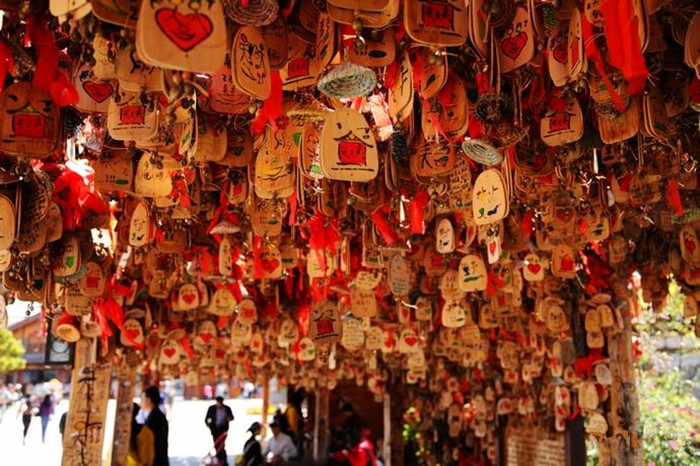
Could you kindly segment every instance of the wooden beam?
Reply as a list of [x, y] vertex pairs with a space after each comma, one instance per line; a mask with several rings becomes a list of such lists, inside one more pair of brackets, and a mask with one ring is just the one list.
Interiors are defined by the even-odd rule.
[[392, 462], [391, 433], [392, 428], [391, 417], [391, 394], [386, 393], [383, 398], [383, 450], [384, 466], [391, 466]]

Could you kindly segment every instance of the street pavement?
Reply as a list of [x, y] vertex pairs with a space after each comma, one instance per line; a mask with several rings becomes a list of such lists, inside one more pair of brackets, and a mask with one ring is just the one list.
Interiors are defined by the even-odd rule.
[[[45, 443], [41, 442], [41, 418], [33, 417], [27, 437], [26, 445], [22, 445], [22, 427], [21, 416], [17, 417], [17, 406], [13, 407], [8, 410], [0, 423], [0, 464], [11, 466], [17, 465], [28, 466], [60, 466], [62, 451], [61, 438], [58, 425], [60, 417], [68, 408], [68, 403], [65, 399], [56, 407], [55, 414], [48, 425]], [[171, 466], [199, 466], [214, 442], [204, 422], [206, 411], [211, 402], [202, 400], [176, 400], [173, 404], [169, 425], [169, 453]], [[261, 420], [262, 401], [258, 399], [231, 399], [224, 402], [231, 407], [235, 418], [230, 427], [226, 448], [229, 458], [229, 464], [233, 464], [233, 455], [240, 455], [248, 435], [246, 431], [252, 422]], [[111, 449], [115, 407], [115, 400], [109, 400], [103, 457], [107, 458]], [[103, 465], [107, 465], [109, 461], [103, 461]]]

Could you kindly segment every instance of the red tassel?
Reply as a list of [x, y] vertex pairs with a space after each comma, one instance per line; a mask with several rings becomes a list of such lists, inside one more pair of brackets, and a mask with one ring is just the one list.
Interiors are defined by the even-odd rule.
[[189, 360], [194, 358], [194, 352], [192, 349], [186, 336], [181, 337], [178, 341], [180, 345], [183, 349]]
[[418, 189], [415, 194], [409, 205], [410, 214], [411, 234], [424, 234], [425, 230], [424, 215], [424, 210], [430, 199], [428, 193], [422, 189]]
[[631, 0], [602, 1], [600, 7], [604, 21], [609, 60], [611, 65], [621, 70], [629, 85], [628, 90], [631, 95], [637, 95], [645, 89], [648, 72], [643, 54], [638, 31], [639, 18], [635, 16]]
[[253, 248], [254, 270], [254, 279], [262, 279], [264, 275], [264, 269], [261, 260], [261, 256], [262, 236], [256, 235], [253, 238]]
[[521, 219], [521, 231], [524, 238], [530, 238], [534, 227], [534, 210], [527, 210], [523, 215]]
[[384, 82], [384, 87], [389, 89], [393, 86], [396, 81], [396, 79], [398, 72], [398, 66], [396, 60], [386, 67], [385, 77]]
[[389, 222], [385, 217], [390, 217], [391, 211], [390, 207], [388, 205], [384, 205], [373, 212], [370, 217], [372, 222], [384, 240], [389, 246], [399, 241], [399, 237]]
[[271, 76], [272, 86], [272, 91], [270, 95], [264, 102], [262, 107], [258, 112], [255, 118], [251, 123], [251, 130], [254, 135], [258, 135], [262, 134], [268, 122], [271, 126], [273, 130], [277, 129], [276, 119], [282, 115], [283, 89], [283, 83], [279, 71], [274, 71]]
[[610, 95], [611, 99], [617, 110], [621, 112], [625, 109], [625, 105], [623, 101], [615, 91], [609, 78], [606, 72], [602, 55], [597, 46], [594, 35], [593, 26], [584, 15], [581, 16], [583, 37], [585, 48], [585, 52], [587, 57], [594, 63], [596, 70], [603, 80], [606, 85]]
[[671, 179], [667, 182], [666, 189], [666, 197], [669, 205], [675, 212], [678, 217], [683, 216], [685, 212], [682, 205], [680, 193], [677, 181], [675, 179]]
[[27, 34], [37, 52], [37, 63], [32, 83], [36, 87], [50, 94], [54, 103], [60, 107], [74, 104], [78, 102], [78, 94], [66, 75], [59, 67], [59, 58], [60, 52], [56, 45], [53, 35], [47, 26], [47, 21], [38, 19], [34, 16], [28, 16], [27, 21]]

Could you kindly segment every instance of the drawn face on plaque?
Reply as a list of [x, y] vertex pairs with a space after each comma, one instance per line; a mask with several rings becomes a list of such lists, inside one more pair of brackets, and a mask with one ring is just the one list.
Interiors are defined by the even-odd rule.
[[523, 277], [529, 282], [533, 282], [540, 281], [544, 280], [544, 265], [542, 262], [540, 257], [536, 253], [532, 252], [526, 255], [524, 259], [525, 264], [523, 268]]
[[280, 347], [284, 348], [288, 347], [295, 342], [299, 335], [299, 330], [297, 324], [290, 318], [285, 318], [280, 325], [280, 329], [279, 334], [277, 340]]
[[129, 236], [129, 245], [136, 247], [141, 247], [146, 245], [150, 240], [151, 222], [147, 206], [144, 202], [139, 202], [134, 210], [130, 221]]
[[319, 180], [324, 178], [321, 166], [319, 150], [320, 146], [320, 135], [313, 125], [309, 125], [305, 127], [302, 137], [300, 147], [301, 165], [302, 173], [309, 178]]
[[125, 346], [129, 346], [142, 345], [144, 341], [143, 329], [139, 321], [135, 319], [126, 319], [123, 325], [123, 329], [120, 334], [120, 340], [121, 344]]
[[236, 304], [234, 296], [228, 288], [224, 287], [216, 289], [212, 296], [208, 308], [208, 313], [219, 316], [229, 316], [233, 314]]
[[209, 346], [216, 343], [216, 338], [218, 333], [215, 324], [210, 320], [203, 320], [199, 325], [197, 332], [197, 339], [198, 343]]
[[241, 90], [251, 96], [263, 100], [271, 94], [271, 80], [268, 50], [264, 40], [258, 29], [251, 26], [245, 26], [238, 30], [233, 42], [232, 53], [233, 61], [234, 79]]
[[59, 130], [60, 119], [59, 110], [53, 102], [49, 94], [34, 87], [29, 82], [17, 82], [7, 87], [0, 97], [0, 139], [3, 151], [12, 154], [40, 158], [48, 156], [56, 147]]
[[199, 300], [199, 292], [195, 284], [189, 283], [181, 286], [178, 291], [178, 305], [180, 310], [185, 311], [195, 309], [200, 305]]
[[81, 292], [86, 296], [95, 297], [101, 296], [104, 292], [106, 279], [101, 268], [97, 263], [90, 261], [85, 264], [86, 272], [78, 281], [78, 286]]
[[257, 196], [263, 199], [282, 198], [287, 198], [294, 192], [295, 176], [294, 164], [291, 161], [289, 151], [282, 147], [271, 130], [268, 133], [268, 140], [259, 151], [255, 163], [255, 192]]
[[495, 169], [490, 169], [481, 173], [477, 178], [474, 185], [473, 194], [473, 212], [474, 220], [477, 225], [482, 225], [494, 223], [500, 221], [507, 215], [508, 211], [507, 197], [504, 179], [500, 172]]
[[136, 45], [139, 55], [147, 62], [167, 68], [208, 73], [213, 73], [223, 65], [227, 51], [226, 40], [226, 26], [221, 2], [214, 0], [186, 3], [175, 0], [157, 0], [150, 2], [142, 3], [137, 24], [137, 36]]
[[698, 239], [694, 227], [688, 224], [683, 226], [680, 232], [680, 248], [683, 259], [687, 262], [697, 262], [700, 257], [700, 249], [698, 246]]
[[321, 137], [321, 167], [326, 177], [333, 180], [364, 182], [374, 179], [378, 172], [378, 155], [376, 143], [374, 136], [364, 117], [358, 112], [347, 108], [343, 108], [335, 111], [326, 118]]
[[437, 221], [435, 229], [436, 245], [436, 251], [441, 254], [448, 254], [453, 252], [455, 248], [455, 238], [454, 227], [448, 218], [442, 218]]
[[260, 254], [260, 258], [259, 258], [262, 270], [262, 278], [271, 279], [276, 279], [280, 277], [282, 273], [281, 255], [279, 250], [275, 245], [270, 243], [261, 247]]
[[483, 291], [487, 288], [488, 280], [486, 266], [481, 256], [476, 254], [470, 254], [463, 257], [459, 265], [459, 273], [458, 282], [461, 290], [467, 292]]
[[160, 351], [159, 363], [165, 365], [173, 365], [178, 363], [180, 358], [180, 349], [179, 345], [176, 341], [168, 340], [163, 340]]
[[316, 356], [316, 347], [314, 343], [311, 339], [307, 337], [303, 337], [299, 342], [299, 350], [298, 357], [300, 361], [308, 362], [314, 360]]
[[60, 258], [60, 261], [54, 269], [54, 276], [63, 277], [73, 275], [77, 272], [80, 266], [80, 250], [77, 238], [74, 236], [70, 236], [63, 241], [63, 251]]

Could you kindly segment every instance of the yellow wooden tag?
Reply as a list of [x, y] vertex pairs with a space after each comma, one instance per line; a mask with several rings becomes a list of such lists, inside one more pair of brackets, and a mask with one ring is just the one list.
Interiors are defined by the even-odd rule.
[[151, 239], [151, 229], [152, 229], [150, 217], [147, 205], [143, 202], [139, 202], [134, 209], [130, 220], [129, 237], [129, 245], [136, 247], [142, 247], [149, 243]]
[[474, 184], [472, 206], [473, 210], [474, 222], [478, 225], [482, 225], [491, 224], [500, 221], [508, 215], [509, 209], [508, 195], [506, 191], [505, 183], [501, 172], [495, 169], [490, 169], [481, 173], [477, 178]]
[[211, 73], [216, 72], [224, 63], [227, 50], [225, 18], [220, 0], [213, 0], [206, 2], [198, 2], [183, 3], [171, 0], [142, 2], [137, 25], [136, 37], [136, 47], [143, 60], [152, 65], [170, 69]]
[[321, 137], [321, 167], [326, 177], [333, 180], [364, 182], [370, 181], [376, 177], [379, 164], [377, 146], [372, 132], [363, 115], [351, 109], [344, 108], [335, 111], [328, 116], [325, 122]]
[[462, 291], [469, 292], [482, 291], [486, 290], [488, 283], [488, 277], [485, 263], [481, 256], [477, 254], [470, 254], [463, 257], [460, 262], [458, 272], [458, 280], [459, 286]]
[[251, 26], [245, 26], [238, 30], [234, 39], [231, 52], [232, 62], [233, 78], [237, 88], [249, 95], [261, 100], [267, 99], [271, 92], [271, 78], [268, 51], [263, 38], [258, 29]]

